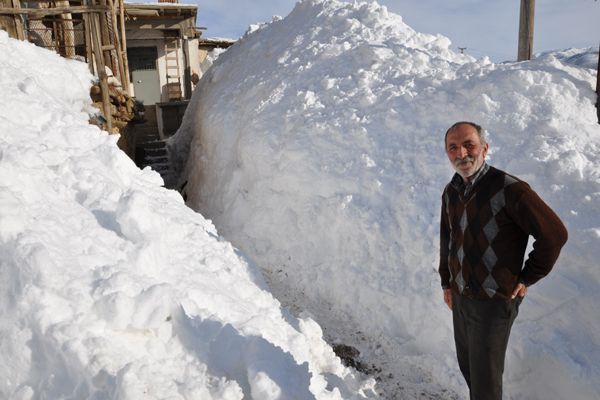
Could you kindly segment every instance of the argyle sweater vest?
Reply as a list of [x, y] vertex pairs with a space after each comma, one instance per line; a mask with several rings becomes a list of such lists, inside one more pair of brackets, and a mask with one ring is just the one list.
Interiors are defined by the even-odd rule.
[[[491, 166], [488, 171], [476, 182], [465, 198], [461, 178], [457, 173], [443, 191], [440, 230], [440, 258], [439, 271], [444, 289], [451, 287], [460, 294], [472, 298], [486, 299], [495, 298], [509, 299], [519, 280], [529, 286], [548, 274], [559, 256], [560, 250], [567, 240], [567, 231], [559, 218], [525, 182]], [[523, 262], [529, 235], [535, 239], [532, 251], [524, 264]]]

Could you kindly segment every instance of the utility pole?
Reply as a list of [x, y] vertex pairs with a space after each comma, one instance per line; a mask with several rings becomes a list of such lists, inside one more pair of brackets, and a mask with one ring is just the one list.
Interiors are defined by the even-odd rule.
[[531, 60], [533, 45], [534, 20], [535, 0], [521, 0], [520, 9], [519, 37], [518, 48], [518, 56], [517, 61]]
[[599, 54], [598, 61], [597, 74], [596, 95], [597, 95], [596, 104], [598, 121], [599, 125], [600, 123], [600, 45], [599, 48]]

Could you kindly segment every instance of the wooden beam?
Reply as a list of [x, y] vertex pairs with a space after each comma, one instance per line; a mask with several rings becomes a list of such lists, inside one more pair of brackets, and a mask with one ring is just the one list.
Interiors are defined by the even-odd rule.
[[89, 67], [90, 73], [94, 74], [93, 48], [91, 36], [91, 18], [89, 13], [83, 13], [82, 16], [84, 23], [85, 46], [86, 52], [86, 60]]
[[[14, 17], [14, 22], [16, 31], [17, 39], [22, 40], [26, 40], [25, 34], [24, 23], [22, 15], [19, 15]], [[12, 0], [12, 7], [17, 9], [21, 9], [19, 0]]]
[[533, 49], [534, 20], [535, 0], [521, 0], [520, 13], [519, 33], [518, 52], [517, 62], [518, 61], [530, 60], [532, 55]]
[[102, 11], [106, 12], [109, 11], [108, 6], [74, 6], [72, 7], [59, 7], [43, 9], [21, 8], [6, 8], [4, 7], [0, 8], [0, 15], [16, 15], [25, 14], [36, 17], [36, 16], [57, 15], [67, 13], [88, 13]]
[[109, 133], [112, 133], [112, 119], [108, 83], [108, 79], [105, 68], [103, 55], [102, 54], [101, 47], [100, 16], [98, 13], [90, 14], [91, 26], [91, 33], [93, 44], [94, 57], [96, 64], [96, 68], [100, 82], [100, 85], [102, 93], [102, 99], [104, 115], [107, 121], [107, 129]]
[[123, 90], [126, 85], [125, 78], [123, 57], [119, 34], [119, 26], [117, 22], [116, 12], [115, 5], [113, 0], [108, 0], [108, 4], [111, 10], [110, 14], [112, 26], [113, 40], [115, 46], [118, 71], [113, 71], [114, 74], [118, 76], [121, 83]]
[[[11, 38], [18, 39], [18, 34], [17, 29], [16, 18], [12, 16], [8, 15], [4, 15], [0, 14], [0, 29], [5, 30]], [[0, 8], [8, 8], [12, 9], [13, 5], [12, 0], [0, 0]]]
[[[109, 27], [107, 13], [110, 11], [107, 4], [107, 0], [96, 0], [103, 6], [107, 7], [106, 10], [107, 12], [96, 14], [98, 18], [96, 22], [100, 21], [98, 26], [97, 26], [100, 30], [101, 45], [110, 44], [111, 42], [109, 32]], [[112, 58], [111, 51], [101, 48], [102, 52], [104, 56], [104, 61], [105, 65], [109, 67], [113, 73], [115, 73], [115, 69], [112, 62]]]
[[600, 45], [599, 48], [598, 64], [597, 69], [597, 77], [596, 90], [597, 98], [596, 102], [597, 114], [598, 122], [600, 125]]
[[119, 0], [119, 9], [121, 36], [122, 53], [123, 65], [125, 76], [125, 82], [122, 82], [123, 87], [126, 88], [127, 93], [131, 96], [132, 94], [130, 86], [130, 81], [128, 60], [127, 49], [126, 33], [125, 20], [125, 11], [124, 0]]
[[[72, 14], [71, 12], [67, 12], [60, 15], [58, 20], [54, 24], [56, 31], [55, 39], [56, 41], [57, 49], [60, 55], [67, 58], [71, 58], [75, 56], [75, 45], [74, 28]], [[68, 0], [55, 0], [54, 2], [55, 6], [70, 8], [70, 4]]]

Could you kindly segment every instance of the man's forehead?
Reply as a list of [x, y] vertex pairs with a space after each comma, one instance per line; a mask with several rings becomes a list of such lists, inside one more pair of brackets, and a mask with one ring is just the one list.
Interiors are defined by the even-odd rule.
[[459, 138], [465, 141], [474, 139], [474, 137], [478, 136], [477, 130], [473, 127], [467, 124], [462, 124], [452, 129], [448, 134], [448, 139], [454, 139], [458, 140]]
[[451, 134], [453, 132], [472, 132], [477, 133], [477, 129], [473, 126], [470, 124], [466, 123], [462, 123], [457, 125], [451, 130]]

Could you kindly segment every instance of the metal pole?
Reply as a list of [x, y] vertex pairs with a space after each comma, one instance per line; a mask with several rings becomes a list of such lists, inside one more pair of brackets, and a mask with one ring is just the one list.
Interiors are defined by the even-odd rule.
[[518, 49], [518, 56], [517, 61], [531, 60], [533, 45], [534, 19], [535, 0], [521, 0], [520, 11], [519, 36]]

